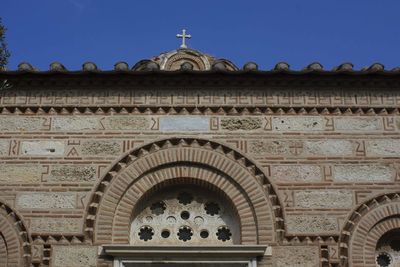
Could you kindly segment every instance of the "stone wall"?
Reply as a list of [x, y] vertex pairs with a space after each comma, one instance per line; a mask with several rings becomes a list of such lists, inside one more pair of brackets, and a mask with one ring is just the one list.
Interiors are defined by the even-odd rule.
[[[273, 245], [272, 266], [319, 266], [322, 246], [338, 251], [338, 237], [347, 217], [354, 208], [373, 196], [386, 191], [399, 191], [400, 149], [400, 117], [396, 114], [365, 113], [361, 114], [327, 113], [320, 110], [311, 114], [270, 114], [266, 111], [240, 114], [219, 114], [217, 108], [207, 114], [163, 113], [135, 114], [134, 109], [124, 112], [85, 112], [85, 104], [77, 100], [82, 111], [62, 113], [61, 108], [53, 113], [48, 110], [43, 113], [36, 111], [44, 102], [30, 102], [32, 107], [38, 108], [32, 114], [4, 113], [0, 114], [0, 197], [21, 215], [26, 224], [35, 244], [40, 251], [32, 260], [37, 263], [51, 264], [55, 266], [96, 266], [97, 246], [92, 246], [89, 236], [85, 236], [85, 218], [89, 200], [92, 196], [94, 188], [111, 167], [130, 151], [157, 140], [179, 137], [199, 137], [225, 145], [240, 152], [262, 169], [276, 190], [283, 208], [285, 233], [282, 238]], [[27, 105], [22, 99], [9, 96], [1, 99], [2, 105]], [[105, 101], [114, 102], [115, 96], [105, 97]], [[158, 97], [150, 107], [159, 107]], [[378, 105], [385, 106], [385, 102], [381, 99]], [[332, 254], [332, 263], [338, 262]], [[50, 104], [57, 100], [48, 98]], [[356, 106], [365, 104], [351, 102]]]

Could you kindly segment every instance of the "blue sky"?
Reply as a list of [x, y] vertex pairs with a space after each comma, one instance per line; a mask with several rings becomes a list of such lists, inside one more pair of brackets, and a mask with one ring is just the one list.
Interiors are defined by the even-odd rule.
[[247, 61], [256, 61], [262, 69], [271, 69], [278, 61], [287, 61], [293, 69], [300, 69], [312, 62], [319, 61], [327, 69], [344, 62], [353, 62], [357, 69], [379, 61], [389, 69], [400, 65], [400, 0], [394, 0], [229, 0], [203, 0], [199, 1], [179, 0], [112, 0], [1, 0], [0, 14], [8, 31], [6, 36], [11, 54], [9, 69], [15, 69], [20, 62], [27, 61], [42, 70], [47, 70], [50, 63], [54, 61], [61, 61], [69, 70], [78, 70], [85, 61], [93, 61], [103, 70], [111, 70], [116, 61], [127, 61], [131, 67], [139, 60], [179, 47], [180, 41], [174, 36], [185, 27], [193, 37], [188, 42], [188, 46], [221, 58], [228, 58], [240, 67]]

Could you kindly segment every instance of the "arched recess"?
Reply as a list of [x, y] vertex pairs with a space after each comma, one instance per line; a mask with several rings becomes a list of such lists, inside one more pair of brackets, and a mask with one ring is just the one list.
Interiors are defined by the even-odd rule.
[[347, 219], [340, 234], [339, 241], [340, 250], [339, 254], [341, 262], [341, 266], [360, 267], [376, 267], [375, 252], [377, 243], [381, 236], [387, 232], [396, 228], [400, 228], [400, 193], [385, 193], [374, 197], [358, 206]]
[[281, 205], [273, 187], [266, 176], [259, 167], [240, 153], [229, 147], [212, 141], [190, 138], [174, 138], [150, 143], [129, 153], [116, 163], [101, 180], [95, 189], [89, 203], [85, 223], [85, 232], [92, 237], [94, 243], [99, 244], [115, 243], [122, 244], [129, 243], [129, 231], [131, 216], [136, 203], [148, 190], [167, 180], [189, 178], [212, 184], [221, 189], [235, 205], [240, 218], [241, 227], [241, 244], [271, 244], [281, 240], [284, 232], [284, 225]]
[[5, 201], [0, 200], [0, 266], [30, 266], [31, 256], [31, 239], [26, 227], [21, 218], [11, 207], [4, 202]]

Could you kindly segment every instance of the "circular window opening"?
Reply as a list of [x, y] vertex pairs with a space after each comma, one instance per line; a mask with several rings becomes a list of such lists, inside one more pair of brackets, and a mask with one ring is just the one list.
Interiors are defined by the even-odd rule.
[[204, 238], [208, 238], [209, 234], [210, 233], [206, 230], [202, 230], [200, 233], [201, 238], [206, 239]]
[[154, 234], [154, 232], [152, 228], [147, 226], [145, 226], [141, 228], [138, 233], [140, 239], [146, 241], [151, 240]]
[[391, 257], [386, 253], [380, 253], [377, 257], [376, 262], [377, 260], [377, 264], [381, 267], [386, 267], [390, 265], [391, 261]]
[[161, 202], [156, 202], [152, 204], [150, 208], [153, 214], [158, 215], [159, 215], [163, 214], [166, 209], [166, 206], [164, 202], [160, 201]]
[[181, 192], [178, 196], [178, 200], [180, 204], [186, 205], [190, 204], [193, 200], [193, 196], [189, 193], [185, 192]]
[[193, 236], [193, 231], [191, 230], [192, 229], [186, 226], [184, 226], [179, 229], [178, 234], [179, 240], [181, 240], [185, 242], [189, 240], [191, 240], [192, 234]]
[[218, 240], [220, 240], [224, 242], [228, 240], [230, 240], [230, 238], [232, 234], [229, 229], [230, 228], [228, 228], [224, 226], [222, 227], [220, 227], [217, 231], [216, 235], [217, 235]]
[[168, 238], [170, 235], [170, 231], [168, 230], [164, 230], [161, 232], [161, 236], [164, 238]]
[[219, 214], [220, 208], [218, 204], [213, 202], [209, 202], [207, 203], [206, 203], [204, 207], [206, 211], [206, 213], [212, 216], [215, 215]]
[[181, 213], [181, 217], [184, 221], [185, 220], [189, 219], [190, 215], [191, 214], [187, 211], [182, 211]]

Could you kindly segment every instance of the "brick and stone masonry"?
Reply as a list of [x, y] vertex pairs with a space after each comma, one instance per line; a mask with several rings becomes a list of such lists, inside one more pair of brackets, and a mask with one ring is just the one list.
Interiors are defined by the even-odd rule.
[[169, 71], [166, 66], [174, 66], [186, 60], [185, 50], [178, 50], [179, 57], [170, 57], [174, 62], [163, 65], [155, 60], [162, 70], [148, 70], [142, 65], [136, 70], [119, 70], [107, 72], [85, 70], [77, 72], [60, 71], [38, 72], [21, 67], [20, 71], [0, 72], [0, 79], [6, 79], [13, 87], [0, 92], [0, 266], [54, 266], [61, 267], [112, 266], [112, 259], [98, 254], [104, 244], [132, 244], [130, 227], [137, 207], [151, 192], [182, 183], [218, 191], [234, 207], [239, 227], [239, 245], [268, 245], [267, 253], [257, 261], [259, 266], [376, 266], [377, 243], [384, 234], [400, 227], [400, 185], [399, 181], [400, 159], [400, 73], [371, 69], [360, 72], [348, 70], [326, 72], [310, 69], [295, 73], [289, 70], [264, 72], [238, 70], [226, 63], [226, 71], [212, 71], [212, 64], [199, 65], [204, 56], [197, 56], [193, 71]]

